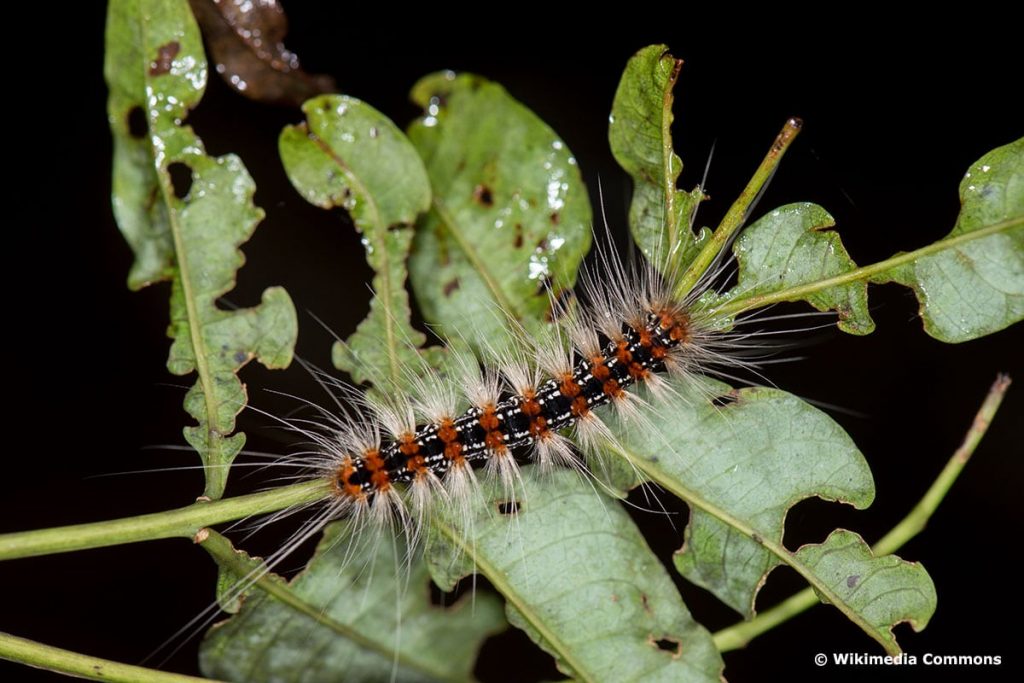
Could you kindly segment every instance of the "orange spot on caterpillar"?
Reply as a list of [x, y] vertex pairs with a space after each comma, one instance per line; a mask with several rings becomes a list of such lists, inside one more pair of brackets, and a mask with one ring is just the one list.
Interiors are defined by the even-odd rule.
[[567, 374], [562, 375], [559, 386], [559, 390], [562, 395], [569, 398], [577, 397], [581, 391], [580, 387], [574, 382], [572, 375], [567, 373]]
[[600, 381], [604, 381], [610, 377], [611, 372], [605, 364], [605, 360], [603, 356], [597, 355], [590, 359], [591, 365], [591, 374]]
[[424, 474], [427, 470], [426, 461], [424, 457], [420, 455], [415, 455], [407, 459], [406, 465], [407, 469], [419, 475]]
[[457, 441], [452, 441], [445, 446], [444, 454], [446, 458], [456, 464], [461, 464], [466, 461], [462, 455], [462, 444]]
[[438, 432], [438, 436], [444, 443], [448, 444], [452, 442], [457, 442], [458, 436], [458, 432], [454, 426], [454, 422], [449, 418], [445, 418], [440, 423]]
[[487, 432], [485, 439], [485, 444], [487, 448], [496, 451], [501, 451], [505, 448], [504, 444], [505, 440], [502, 431], [497, 430]]
[[662, 360], [667, 357], [668, 351], [663, 345], [654, 345], [650, 352], [653, 359], [658, 360]]
[[387, 491], [391, 485], [389, 476], [386, 470], [381, 469], [371, 475], [371, 482], [376, 489], [381, 492]]
[[547, 425], [547, 420], [542, 416], [538, 416], [531, 421], [529, 429], [529, 433], [536, 438], [544, 437], [548, 432]]
[[624, 392], [617, 381], [614, 379], [610, 379], [603, 383], [602, 390], [606, 395], [612, 398], [619, 398]]
[[370, 480], [374, 487], [379, 491], [387, 491], [390, 487], [390, 476], [385, 468], [385, 464], [378, 449], [368, 449], [364, 455], [364, 461], [369, 472], [371, 473]]
[[420, 448], [420, 444], [416, 440], [414, 435], [410, 433], [404, 433], [399, 440], [399, 451], [406, 456], [413, 456], [417, 454]]
[[652, 336], [649, 330], [645, 327], [639, 327], [639, 342], [641, 346], [645, 348], [649, 348], [653, 345], [653, 341]]
[[[587, 401], [584, 397], [580, 396], [573, 400], [570, 410], [572, 415], [577, 418], [586, 416], [590, 410]], [[609, 380], [613, 382], [615, 380]]]
[[690, 338], [689, 324], [679, 323], [670, 330], [669, 336], [673, 341], [682, 342], [687, 342]]
[[531, 417], [534, 417], [538, 415], [542, 412], [542, 407], [539, 402], [532, 398], [532, 397], [525, 399], [521, 405], [521, 409], [524, 414]]
[[629, 364], [632, 360], [632, 354], [628, 349], [628, 344], [624, 340], [617, 343], [616, 348], [615, 356], [618, 361], [624, 365]]
[[649, 371], [636, 362], [632, 362], [629, 366], [628, 371], [631, 377], [638, 380], [648, 377]]
[[499, 425], [499, 421], [495, 413], [495, 406], [492, 404], [483, 408], [483, 411], [481, 415], [478, 419], [480, 425], [484, 430], [489, 432], [498, 428]]
[[351, 457], [346, 456], [343, 460], [337, 471], [337, 478], [335, 486], [338, 491], [343, 492], [350, 497], [355, 498], [362, 496], [360, 485], [349, 482], [356, 470]]
[[675, 313], [666, 311], [660, 314], [660, 327], [664, 330], [669, 330], [669, 336], [673, 341], [680, 342], [687, 342], [691, 337], [689, 316], [684, 313], [680, 312]]

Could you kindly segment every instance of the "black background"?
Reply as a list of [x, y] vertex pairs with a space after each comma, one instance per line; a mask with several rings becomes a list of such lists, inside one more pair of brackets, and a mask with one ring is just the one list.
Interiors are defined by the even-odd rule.
[[[675, 130], [687, 189], [699, 182], [712, 142], [716, 144], [701, 221], [713, 226], [748, 178], [787, 116], [801, 116], [806, 125], [761, 204], [761, 209], [807, 199], [829, 208], [854, 259], [863, 265], [938, 239], [952, 227], [958, 208], [956, 186], [970, 162], [1024, 133], [1024, 117], [1010, 95], [1019, 88], [1022, 60], [998, 26], [922, 34], [915, 23], [853, 17], [809, 29], [772, 15], [746, 31], [681, 8], [663, 18], [633, 17], [630, 6], [595, 18], [604, 28], [583, 28], [581, 20], [519, 9], [488, 17], [435, 13], [396, 29], [383, 5], [369, 18], [290, 3], [292, 30], [288, 41], [310, 71], [332, 73], [344, 92], [365, 99], [403, 126], [418, 114], [405, 95], [418, 77], [441, 68], [475, 71], [497, 81], [557, 130], [577, 157], [594, 201], [599, 177], [610, 223], [622, 229], [629, 184], [607, 151], [606, 122], [616, 83], [628, 56], [648, 43], [665, 42], [686, 62], [677, 90]], [[184, 380], [166, 374], [167, 285], [131, 294], [124, 285], [132, 256], [112, 221], [109, 200], [110, 147], [102, 72], [103, 11], [99, 7], [34, 19], [13, 37], [7, 150], [8, 205], [15, 208], [5, 272], [8, 405], [0, 531], [24, 530], [152, 512], [188, 504], [203, 488], [198, 471], [92, 478], [98, 474], [197, 463], [193, 454], [145, 448], [182, 442]], [[726, 674], [733, 682], [796, 676], [917, 678], [977, 674], [1006, 679], [1020, 668], [1014, 620], [1022, 607], [1017, 566], [1024, 396], [1021, 327], [961, 345], [945, 345], [923, 334], [909, 289], [872, 287], [871, 300], [878, 330], [864, 339], [829, 332], [801, 351], [805, 361], [772, 367], [770, 377], [781, 389], [864, 414], [833, 413], [870, 461], [877, 483], [877, 502], [865, 512], [810, 500], [790, 512], [786, 545], [822, 540], [836, 525], [853, 529], [874, 542], [915, 503], [959, 443], [996, 372], [1011, 371], [1018, 379], [985, 441], [925, 531], [898, 554], [926, 564], [940, 599], [931, 626], [918, 635], [901, 625], [896, 634], [910, 654], [1001, 654], [999, 669], [816, 669], [814, 652], [879, 652], [877, 645], [829, 607], [816, 608], [726, 657]], [[0, 630], [105, 658], [137, 663], [211, 601], [215, 570], [201, 549], [170, 540], [0, 564]], [[254, 177], [267, 218], [244, 250], [248, 262], [230, 299], [236, 305], [253, 305], [266, 285], [285, 285], [300, 311], [299, 354], [322, 366], [328, 366], [330, 338], [305, 312], [313, 312], [342, 337], [349, 334], [367, 310], [369, 275], [356, 234], [348, 224], [303, 202], [288, 184], [276, 155], [276, 133], [300, 113], [247, 102], [214, 78], [192, 122], [212, 154], [238, 152]], [[549, 660], [515, 632], [485, 646], [477, 673], [485, 680], [535, 680], [557, 676]], [[256, 407], [283, 413], [294, 405], [263, 389], [309, 395], [317, 390], [299, 369], [274, 374], [252, 365], [241, 372]], [[717, 630], [736, 618], [699, 589], [683, 585], [683, 596], [699, 621]], [[239, 419], [253, 448], [279, 452], [286, 446], [264, 418], [248, 412]], [[780, 568], [762, 591], [762, 607], [801, 587], [794, 574]], [[681, 538], [661, 521], [645, 519], [654, 546], [666, 560]], [[2, 680], [53, 680], [56, 676], [0, 662]], [[196, 674], [194, 637], [165, 667]], [[252, 491], [253, 482], [234, 477], [228, 493]], [[250, 547], [267, 551], [275, 540], [257, 537]]]

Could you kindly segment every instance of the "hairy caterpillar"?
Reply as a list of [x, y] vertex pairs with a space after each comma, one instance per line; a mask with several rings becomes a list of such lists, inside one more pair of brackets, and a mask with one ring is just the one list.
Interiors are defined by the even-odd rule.
[[[164, 359], [165, 345], [162, 335], [164, 321], [162, 317], [158, 322], [151, 323], [147, 328], [151, 339], [146, 339], [141, 342], [137, 339], [138, 333], [128, 341], [122, 342], [123, 348], [119, 349], [119, 353], [125, 353], [129, 350], [144, 347], [156, 350], [145, 359], [146, 367], [157, 368], [140, 387], [117, 391], [105, 385], [99, 395], [104, 400], [96, 401], [97, 395], [94, 389], [89, 391], [81, 387], [82, 382], [65, 383], [63, 376], [53, 378], [53, 383], [67, 386], [66, 393], [61, 394], [63, 403], [58, 403], [66, 420], [80, 420], [79, 429], [67, 431], [80, 434], [93, 433], [97, 424], [108, 424], [110, 416], [109, 405], [114, 404], [123, 410], [134, 408], [125, 404], [143, 403], [141, 396], [157, 395], [163, 409], [150, 409], [144, 416], [131, 412], [117, 421], [120, 427], [117, 431], [129, 438], [127, 443], [118, 447], [117, 442], [103, 440], [107, 448], [112, 452], [120, 450], [135, 455], [138, 444], [157, 443], [171, 440], [180, 426], [180, 410], [176, 396], [160, 396], [166, 391], [153, 391], [150, 386], [153, 382], [152, 376], [160, 377], [159, 368]], [[119, 515], [134, 511], [147, 511], [180, 504], [181, 491], [194, 491], [194, 482], [187, 482], [175, 489], [172, 483], [157, 485], [131, 486], [126, 489], [139, 489], [142, 500], [133, 507], [123, 507], [115, 508], [113, 504], [105, 501], [120, 501], [132, 491], [107, 492], [111, 489], [102, 489], [103, 493], [85, 497], [82, 492], [90, 490], [81, 487], [76, 479], [80, 470], [87, 467], [87, 462], [83, 457], [70, 458], [67, 464], [58, 468], [61, 477], [68, 477], [73, 483], [60, 490], [37, 489], [33, 500], [50, 500], [43, 515], [50, 515], [51, 523], [68, 523], [81, 520], [81, 516], [71, 516], [70, 510], [89, 510], [87, 518], [96, 519], [103, 517]], [[961, 363], [964, 359], [963, 354], [957, 362], [949, 361], [944, 364], [933, 360], [931, 365], [926, 362], [933, 357], [925, 353], [909, 353], [904, 355], [912, 359], [914, 371], [905, 369], [905, 375], [890, 375], [901, 380], [888, 390], [880, 386], [876, 388], [878, 396], [872, 397], [870, 405], [867, 398], [845, 399], [835, 395], [832, 400], [858, 406], [875, 405], [876, 399], [882, 402], [874, 412], [876, 418], [886, 417], [892, 421], [895, 414], [907, 414], [903, 411], [924, 410], [929, 404], [933, 410], [937, 401], [922, 400], [922, 397], [938, 396], [940, 391], [945, 392], [949, 391], [949, 383], [959, 377], [962, 381], [968, 374]], [[836, 378], [832, 379], [831, 366], [824, 367], [825, 361], [821, 361], [818, 371], [819, 378], [828, 376], [829, 380], [814, 390], [815, 394], [820, 396], [822, 391], [833, 391], [839, 393], [838, 387], [843, 386], [847, 390], [854, 384], [849, 381], [849, 375], [859, 375], [857, 368], [862, 368], [854, 362], [846, 368], [846, 378], [841, 373], [842, 368], [836, 367]], [[906, 138], [902, 139], [894, 135], [888, 144], [875, 142], [879, 146], [873, 152], [863, 156], [873, 157], [872, 169], [864, 171], [863, 177], [872, 179], [872, 189], [878, 189], [876, 176], [878, 160], [884, 158], [886, 151], [901, 148], [899, 144], [911, 140], [910, 134], [905, 132]], [[166, 414], [175, 418], [173, 427], [168, 427], [163, 433], [150, 431], [145, 433], [135, 425], [151, 419], [151, 414]], [[71, 440], [65, 445], [62, 440], [62, 434], [54, 433], [47, 448], [77, 456], [79, 451]], [[105, 350], [95, 341], [84, 338], [81, 342], [82, 355], [91, 358], [100, 357]], [[128, 298], [120, 293], [123, 277], [123, 268], [119, 268], [114, 275], [109, 278], [111, 282], [109, 294], [113, 302], [115, 296], [120, 295], [117, 301]], [[960, 165], [950, 169], [942, 180], [947, 184], [954, 174], [962, 171], [962, 165], [970, 160], [969, 155], [976, 157], [981, 150], [972, 148], [958, 153], [962, 157]], [[917, 439], [927, 435], [915, 435], [914, 453], [937, 453], [945, 446], [941, 443], [931, 446], [919, 445]], [[912, 226], [922, 226], [929, 225], [933, 227], [947, 223], [927, 217], [918, 217], [913, 220], [907, 219], [904, 224]], [[929, 414], [925, 419], [951, 423], [970, 406], [962, 406], [958, 412], [951, 406], [946, 419], [936, 419]], [[55, 345], [48, 359], [40, 358], [35, 365], [40, 368], [47, 367], [46, 362], [66, 351], [63, 344]], [[882, 467], [909, 467], [916, 462], [908, 458], [891, 458]], [[66, 339], [68, 324], [53, 328], [49, 334], [51, 339], [56, 340]], [[971, 361], [977, 361], [983, 358], [993, 358], [998, 354], [979, 351], [976, 346], [974, 351], [968, 354]], [[127, 360], [123, 363], [121, 375], [135, 374], [143, 364], [138, 362], [131, 366]], [[136, 312], [143, 307], [136, 302], [123, 301], [121, 308], [116, 310]], [[904, 389], [908, 386], [921, 387], [921, 382], [931, 383], [918, 390], [914, 399], [908, 400]], [[20, 478], [19, 485], [24, 485], [26, 491], [31, 491], [37, 478], [28, 476]], [[744, 119], [748, 122], [757, 117], [752, 115], [736, 102], [730, 109], [735, 112], [744, 111]], [[166, 495], [172, 491], [178, 491], [177, 499], [158, 503], [157, 496]], [[856, 187], [851, 189], [858, 202], [863, 202], [868, 194], [864, 189], [858, 192]], [[61, 600], [63, 605], [74, 605], [81, 596], [68, 595]], [[188, 569], [176, 569], [173, 576], [163, 582], [178, 581], [181, 574], [188, 574]], [[126, 552], [120, 564], [134, 563], [136, 556], [131, 552]], [[127, 469], [139, 466], [134, 463], [111, 465], [106, 463], [104, 467]], [[923, 239], [915, 242], [904, 236], [905, 242], [891, 248], [905, 248], [912, 244], [923, 243]], [[932, 205], [927, 196], [919, 199], [915, 204], [926, 209]], [[871, 221], [857, 221], [858, 230], [873, 229], [873, 225], [861, 225]], [[147, 585], [162, 583], [158, 575], [147, 578]], [[879, 383], [886, 374], [885, 370], [876, 372], [872, 369], [872, 376], [879, 376]], [[597, 110], [604, 102], [599, 102], [584, 108], [590, 111]], [[133, 400], [118, 404], [115, 399], [129, 395]], [[916, 117], [909, 117], [917, 125], [926, 118], [923, 114]], [[760, 144], [760, 139], [749, 140], [749, 148], [753, 149]], [[791, 667], [792, 659], [787, 648], [781, 648], [787, 652], [786, 665]], [[77, 623], [84, 623], [91, 618], [89, 614], [83, 614]], [[816, 145], [820, 148], [827, 160], [828, 145]], [[162, 314], [162, 300], [152, 305], [153, 310], [159, 309]], [[841, 201], [835, 201], [830, 206], [833, 210], [837, 207], [842, 210]], [[130, 609], [123, 611], [125, 615], [136, 614], [134, 604]], [[250, 379], [250, 386], [257, 386], [262, 383], [259, 379]], [[27, 377], [18, 383], [29, 387], [31, 378]], [[901, 311], [903, 319], [895, 322], [905, 322], [905, 318], [910, 316], [909, 307], [906, 314]], [[416, 72], [409, 77], [418, 76], [423, 69], [417, 64]], [[905, 479], [912, 475], [916, 477], [919, 473], [915, 470], [904, 475]], [[759, 98], [761, 93], [753, 97], [745, 92], [744, 97], [754, 100]], [[306, 304], [319, 312], [321, 304]], [[821, 116], [815, 118], [816, 127], [823, 123]], [[84, 329], [90, 321], [82, 319], [80, 327]], [[47, 516], [39, 518], [38, 523], [43, 524], [47, 523]], [[987, 366], [977, 371], [979, 375], [989, 371]], [[122, 248], [119, 243], [111, 248], [111, 252], [115, 254], [117, 248]], [[66, 510], [64, 518], [55, 518], [62, 510]], [[706, 60], [701, 69], [707, 68], [712, 60]], [[89, 556], [77, 560], [86, 563], [90, 561]], [[573, 66], [567, 62], [563, 71], [567, 71]], [[126, 639], [133, 636], [136, 630], [131, 628], [132, 634], [126, 634]], [[258, 263], [259, 257], [253, 258], [250, 254], [250, 261]], [[255, 402], [259, 406], [265, 399], [257, 398]], [[93, 473], [97, 468], [94, 464], [87, 472]], [[843, 169], [847, 168], [847, 162], [839, 162]], [[16, 495], [25, 495], [29, 501], [29, 494], [22, 494], [16, 489]], [[928, 187], [939, 187], [938, 180]], [[169, 606], [166, 613], [171, 615], [173, 606]], [[188, 562], [188, 557], [181, 557], [180, 562]], [[112, 624], [109, 631], [114, 632], [117, 626]], [[131, 551], [139, 551], [143, 546], [137, 546]], [[844, 362], [836, 365], [847, 366], [845, 355]], [[93, 412], [101, 407], [106, 408], [101, 412]], [[905, 421], [909, 423], [914, 419], [908, 416]], [[831, 162], [836, 163], [837, 155], [832, 157]], [[579, 152], [578, 142], [572, 145]], [[894, 224], [891, 234], [897, 234]], [[113, 233], [113, 227], [108, 225], [108, 231]], [[311, 297], [304, 301], [319, 301]], [[130, 653], [124, 657], [129, 659], [134, 655]], [[875, 216], [878, 211], [871, 211], [870, 215]], [[23, 509], [15, 503], [15, 510]], [[55, 500], [60, 500], [60, 505], [53, 504]], [[852, 130], [855, 122], [846, 128]], [[851, 221], [845, 220], [845, 225], [851, 225]], [[98, 256], [94, 262], [103, 262]], [[259, 246], [254, 245], [254, 249], [258, 253]], [[320, 294], [326, 291], [326, 287], [322, 287]], [[47, 460], [47, 467], [51, 468], [50, 460]], [[975, 527], [983, 528], [979, 521]], [[736, 170], [743, 173], [746, 167]], [[93, 613], [100, 613], [98, 606]], [[95, 380], [84, 384], [95, 384]], [[96, 194], [104, 191], [101, 187]], [[993, 141], [998, 136], [993, 133]], [[152, 544], [161, 549], [160, 544]], [[172, 552], [176, 549], [168, 549], [168, 553]], [[55, 582], [54, 590], [59, 590]], [[132, 315], [125, 315], [127, 320]], [[149, 637], [154, 637], [155, 630]], [[182, 556], [189, 554], [183, 551]], [[34, 381], [38, 385], [38, 377]], [[929, 391], [929, 386], [935, 387]], [[199, 559], [205, 561], [205, 556]], [[861, 112], [862, 116], [868, 112]], [[836, 154], [833, 147], [832, 154]], [[358, 288], [358, 284], [351, 287]], [[574, 112], [574, 117], [579, 115]], [[74, 621], [73, 617], [68, 621]], [[895, 401], [897, 395], [899, 400]]]
[[[437, 497], [463, 507], [475, 479], [471, 466], [483, 464], [500, 479], [505, 489], [512, 491], [517, 475], [513, 449], [527, 453], [545, 469], [555, 465], [581, 467], [565, 434], [571, 430], [584, 453], [595, 454], [612, 435], [594, 410], [609, 403], [628, 418], [638, 416], [633, 385], [644, 385], [655, 393], [671, 391], [661, 375], [688, 376], [727, 360], [721, 349], [738, 343], [715, 329], [713, 312], [692, 309], [695, 294], [682, 301], [672, 299], [672, 278], [663, 278], [649, 265], [626, 272], [617, 259], [605, 257], [601, 272], [584, 274], [584, 298], [590, 305], [572, 316], [571, 323], [539, 342], [528, 339], [521, 329], [516, 336], [521, 347], [484, 360], [484, 367], [463, 366], [462, 397], [450, 388], [438, 388], [439, 377], [419, 381], [419, 396], [390, 395], [384, 404], [361, 401], [370, 414], [337, 421], [339, 426], [316, 439], [321, 449], [316, 467], [333, 488], [333, 512], [378, 520], [406, 519], [409, 506], [418, 518]], [[459, 400], [468, 400], [470, 407], [459, 413]], [[396, 493], [395, 484], [408, 489], [406, 497]], [[564, 348], [563, 339], [571, 339], [572, 348]]]

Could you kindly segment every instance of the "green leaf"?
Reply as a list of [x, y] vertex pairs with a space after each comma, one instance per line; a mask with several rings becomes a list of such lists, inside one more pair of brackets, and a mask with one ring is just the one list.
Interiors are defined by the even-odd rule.
[[[870, 548], [858, 534], [844, 530], [835, 530], [824, 543], [801, 546], [795, 554], [797, 560], [806, 566], [827, 585], [831, 595], [840, 597], [843, 602], [850, 606], [862, 621], [859, 625], [892, 652], [899, 649], [891, 629], [898, 623], [909, 622], [915, 631], [920, 631], [926, 626], [935, 610], [937, 599], [934, 585], [929, 575], [919, 563], [906, 562], [893, 555], [875, 558]], [[829, 596], [818, 593], [823, 602], [829, 602]]]
[[[811, 496], [849, 503], [861, 509], [873, 502], [874, 488], [868, 465], [847, 434], [825, 414], [783, 391], [761, 388], [732, 390], [720, 383], [703, 380], [675, 383], [676, 395], [659, 405], [656, 418], [661, 430], [615, 428], [625, 435], [617, 449], [652, 480], [690, 505], [691, 517], [685, 533], [685, 544], [676, 557], [676, 566], [685, 577], [708, 590], [748, 618], [754, 616], [754, 601], [770, 570], [782, 563], [791, 566], [843, 613], [891, 651], [898, 651], [893, 641], [881, 638], [874, 628], [869, 629], [856, 601], [850, 603], [829, 588], [829, 581], [782, 546], [786, 513], [794, 504]], [[859, 573], [851, 566], [849, 575]]]
[[109, 4], [105, 74], [109, 88], [108, 115], [115, 142], [113, 196], [116, 221], [137, 256], [128, 280], [134, 290], [160, 280], [172, 279], [169, 370], [178, 376], [196, 372], [199, 378], [186, 397], [184, 406], [199, 424], [184, 430], [186, 439], [198, 450], [206, 467], [206, 497], [221, 497], [230, 464], [244, 444], [244, 433], [233, 434], [236, 416], [246, 403], [245, 390], [235, 373], [254, 357], [271, 369], [289, 365], [297, 333], [295, 310], [286, 292], [278, 287], [266, 289], [257, 307], [227, 312], [217, 307], [216, 300], [233, 289], [236, 272], [245, 260], [237, 248], [249, 239], [263, 214], [252, 202], [255, 185], [241, 162], [234, 154], [216, 158], [206, 155], [201, 141], [183, 121], [202, 96], [208, 70], [197, 27], [184, 0], [119, 0]]
[[961, 213], [948, 239], [1017, 219], [1016, 225], [1009, 230], [994, 233], [883, 271], [871, 278], [874, 283], [896, 282], [913, 288], [921, 304], [920, 313], [928, 334], [942, 341], [961, 342], [977, 338], [1002, 329], [1024, 318], [1024, 222], [1019, 221], [1024, 218], [1024, 137], [991, 151], [971, 166], [960, 184]]
[[253, 592], [237, 615], [211, 629], [203, 642], [199, 660], [204, 675], [232, 681], [256, 682], [265, 681], [468, 681], [482, 640], [503, 628], [499, 601], [483, 593], [443, 608], [430, 604], [429, 577], [422, 562], [406, 563], [406, 546], [390, 538], [362, 539], [354, 555], [346, 523], [328, 525], [313, 561], [287, 587], [275, 586], [279, 597]]
[[522, 484], [512, 496], [493, 481], [483, 484], [485, 504], [476, 507], [471, 520], [456, 520], [449, 514], [434, 522], [427, 557], [438, 584], [447, 589], [475, 566], [505, 598], [509, 620], [555, 657], [560, 671], [580, 681], [720, 681], [723, 665], [708, 632], [693, 620], [667, 573], [618, 502], [597, 493], [593, 486], [574, 472], [562, 470], [539, 476], [531, 466], [522, 469]]
[[[744, 230], [733, 246], [733, 251], [739, 263], [738, 281], [736, 286], [721, 297], [713, 298], [716, 305], [737, 298], [769, 294], [838, 275], [856, 268], [836, 232], [830, 229], [835, 225], [834, 219], [822, 207], [808, 203], [798, 203], [784, 206], [770, 212]], [[839, 328], [849, 333], [861, 335], [870, 333], [875, 328], [867, 304], [867, 283], [860, 280], [793, 297], [788, 301], [805, 300], [820, 311], [835, 310], [839, 315]]]
[[440, 323], [449, 335], [463, 334], [477, 351], [486, 343], [501, 348], [508, 333], [507, 315], [535, 332], [549, 313], [548, 283], [556, 296], [574, 285], [577, 269], [590, 244], [591, 209], [577, 164], [562, 140], [545, 124], [498, 85], [475, 75], [443, 73], [427, 76], [414, 86], [411, 97], [426, 113], [410, 126], [409, 136], [425, 162], [433, 191], [433, 209], [419, 221], [410, 266], [410, 279], [425, 317], [431, 322]]
[[409, 299], [405, 289], [406, 263], [412, 241], [414, 223], [418, 215], [430, 207], [431, 191], [425, 168], [412, 144], [386, 116], [355, 98], [329, 94], [309, 100], [302, 106], [308, 122], [283, 129], [279, 142], [280, 155], [292, 184], [309, 202], [326, 209], [338, 206], [347, 209], [364, 238], [368, 261], [375, 272], [373, 286], [375, 293], [368, 316], [346, 342], [334, 345], [334, 364], [339, 368], [350, 373], [357, 382], [386, 380], [391, 387], [401, 387], [407, 369], [420, 367], [420, 352], [428, 364], [438, 366], [443, 349], [435, 347], [417, 352], [427, 338], [411, 326]]
[[[634, 240], [646, 258], [657, 266], [681, 273], [708, 239], [710, 232], [705, 228], [695, 235], [693, 231], [694, 216], [704, 196], [700, 187], [686, 193], [677, 189], [677, 179], [684, 165], [675, 153], [671, 136], [673, 89], [683, 62], [673, 57], [665, 45], [652, 45], [637, 52], [628, 62], [615, 95], [609, 126], [609, 140], [615, 160], [632, 177], [634, 184], [629, 220]], [[669, 252], [670, 263], [662, 263]]]
[[864, 509], [873, 501], [874, 489], [869, 467], [849, 437], [828, 416], [800, 400], [778, 390], [759, 388], [731, 390], [724, 384], [703, 380], [700, 385], [675, 383], [679, 395], [658, 410], [674, 419], [661, 422], [663, 431], [628, 429], [622, 443], [630, 459], [654, 480], [688, 502], [701, 501], [692, 511], [684, 546], [675, 563], [685, 577], [706, 588], [743, 615], [753, 616], [755, 597], [765, 575], [781, 561], [754, 539], [742, 524], [754, 530], [763, 538], [782, 543], [785, 514], [792, 505], [811, 496], [847, 502]]

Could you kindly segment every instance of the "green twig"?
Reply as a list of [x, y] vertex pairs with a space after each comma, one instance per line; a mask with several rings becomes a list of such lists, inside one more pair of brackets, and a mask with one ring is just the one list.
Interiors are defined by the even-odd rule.
[[84, 655], [0, 632], [0, 658], [6, 659], [42, 669], [81, 678], [103, 681], [119, 681], [125, 683], [192, 683], [203, 682], [210, 683], [210, 679], [165, 672]]
[[796, 301], [822, 290], [869, 279], [884, 272], [932, 254], [952, 248], [968, 242], [1024, 225], [1024, 216], [1017, 216], [983, 228], [938, 241], [921, 248], [894, 256], [888, 259], [832, 277], [770, 293], [739, 298], [714, 308], [715, 314], [726, 315], [735, 314], [785, 301]]
[[[961, 446], [954, 453], [924, 496], [904, 519], [871, 548], [875, 556], [890, 555], [923, 530], [931, 517], [957, 478], [983, 437], [996, 413], [1011, 382], [1009, 375], [1000, 374], [993, 384]], [[742, 648], [753, 639], [820, 602], [812, 588], [807, 588], [752, 619], [718, 631], [713, 636], [716, 647], [722, 652]]]
[[328, 495], [327, 483], [321, 479], [283, 487], [264, 492], [209, 502], [200, 502], [176, 510], [106, 521], [0, 535], [0, 560], [4, 560], [110, 546], [140, 541], [176, 537], [192, 538], [201, 527], [276, 511], [297, 505], [315, 502]]
[[799, 118], [790, 118], [785, 124], [759, 166], [745, 188], [732, 205], [708, 242], [694, 259], [676, 285], [675, 294], [677, 299], [682, 300], [695, 286], [737, 231], [744, 225], [758, 200], [763, 193], [786, 151], [799, 133], [803, 124]]

